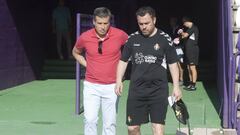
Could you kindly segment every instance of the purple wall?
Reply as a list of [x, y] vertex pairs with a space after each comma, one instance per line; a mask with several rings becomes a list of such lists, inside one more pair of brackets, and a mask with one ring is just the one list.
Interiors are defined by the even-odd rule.
[[6, 2], [5, 0], [0, 0], [0, 53], [0, 90], [10, 87], [18, 85], [35, 79], [32, 69], [26, 56], [26, 54], [23, 46], [19, 36], [18, 32], [11, 15]]
[[235, 81], [235, 72], [233, 76], [232, 71], [233, 66], [232, 65], [233, 59], [233, 55], [232, 28], [231, 23], [232, 25], [231, 18], [232, 18], [231, 11], [231, 0], [220, 0], [219, 7], [219, 22], [218, 27], [219, 25], [218, 34], [218, 49], [218, 77], [217, 83], [218, 81], [218, 89], [221, 95], [220, 97], [221, 103], [221, 107], [222, 126], [225, 128], [233, 128], [232, 117], [232, 116], [234, 109], [233, 99], [234, 93], [234, 86], [231, 81]]

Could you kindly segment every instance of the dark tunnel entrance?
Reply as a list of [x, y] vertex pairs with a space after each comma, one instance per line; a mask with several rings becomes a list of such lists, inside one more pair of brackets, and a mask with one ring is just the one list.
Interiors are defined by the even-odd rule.
[[[137, 30], [137, 26], [135, 18], [135, 12], [138, 7], [143, 6], [151, 6], [157, 11], [157, 27], [163, 30], [167, 30], [169, 17], [176, 16], [179, 20], [184, 16], [189, 16], [193, 18], [195, 24], [199, 27], [200, 35], [199, 40], [200, 54], [199, 75], [199, 80], [206, 84], [206, 87], [209, 86], [206, 82], [216, 82], [217, 49], [218, 15], [218, 0], [206, 1], [195, 1], [187, 0], [177, 1], [173, 0], [163, 1], [153, 0], [149, 1], [145, 0], [130, 0], [132, 1], [125, 0], [121, 1], [111, 0], [67, 0], [66, 5], [70, 8], [74, 25], [73, 26], [73, 42], [75, 42], [75, 27], [76, 13], [92, 14], [94, 8], [101, 6], [106, 6], [111, 10], [115, 17], [116, 26], [124, 30], [129, 34]], [[22, 42], [28, 58], [37, 78], [40, 78], [43, 65], [45, 59], [56, 59], [57, 57], [55, 42], [53, 41], [53, 37], [51, 25], [52, 12], [57, 4], [57, 0], [44, 0], [40, 1], [36, 0], [24, 0], [18, 1], [12, 0], [8, 0], [7, 4], [19, 33]], [[212, 85], [216, 86], [215, 83]]]

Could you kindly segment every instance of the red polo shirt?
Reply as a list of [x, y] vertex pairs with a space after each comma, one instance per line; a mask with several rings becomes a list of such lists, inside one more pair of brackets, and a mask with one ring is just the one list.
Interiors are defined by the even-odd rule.
[[81, 34], [78, 38], [76, 44], [75, 43], [76, 48], [85, 50], [85, 55], [87, 63], [85, 78], [88, 81], [93, 83], [104, 84], [108, 84], [115, 83], [116, 81], [116, 69], [120, 58], [121, 52], [120, 50], [122, 45], [124, 45], [127, 39], [128, 39], [128, 35], [123, 31], [119, 29], [112, 27], [110, 27], [108, 32], [102, 43], [102, 54], [98, 54], [98, 43], [100, 39], [97, 36], [96, 32], [94, 28], [87, 31]]

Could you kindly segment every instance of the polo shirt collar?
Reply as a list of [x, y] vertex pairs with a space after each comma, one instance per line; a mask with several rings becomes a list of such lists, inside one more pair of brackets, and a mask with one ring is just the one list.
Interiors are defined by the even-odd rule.
[[112, 33], [111, 34], [112, 28], [112, 26], [110, 26], [108, 31], [106, 35], [103, 39], [100, 39], [100, 36], [99, 38], [96, 32], [94, 28], [93, 30], [92, 35], [93, 38], [97, 38], [99, 40], [105, 41], [106, 40], [110, 37]]

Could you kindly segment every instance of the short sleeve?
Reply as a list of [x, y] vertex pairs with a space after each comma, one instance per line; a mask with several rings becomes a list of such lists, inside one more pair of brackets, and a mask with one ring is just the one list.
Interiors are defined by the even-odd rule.
[[129, 41], [128, 39], [124, 46], [122, 53], [121, 60], [125, 62], [127, 62], [129, 59], [131, 55], [132, 51], [132, 49], [130, 39]]
[[197, 44], [198, 42], [199, 32], [197, 27], [196, 26], [192, 26], [191, 28], [187, 30], [187, 32], [189, 35], [189, 37], [187, 38], [191, 39], [191, 42], [192, 40], [194, 44]]
[[172, 41], [168, 39], [166, 39], [166, 59], [168, 64], [170, 64], [174, 63], [178, 61], [178, 58], [175, 47], [172, 45]]
[[122, 45], [126, 45], [125, 44], [128, 39], [128, 35], [124, 32], [122, 32], [122, 37], [121, 35], [122, 41]]
[[82, 36], [79, 36], [75, 44], [75, 47], [78, 49], [83, 49], [84, 47], [83, 40]]

